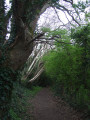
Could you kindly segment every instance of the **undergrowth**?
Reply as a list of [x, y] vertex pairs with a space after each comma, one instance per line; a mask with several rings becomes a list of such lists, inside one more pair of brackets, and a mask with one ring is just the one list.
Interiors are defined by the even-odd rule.
[[27, 113], [28, 109], [28, 107], [31, 107], [31, 103], [28, 101], [37, 94], [36, 93], [40, 91], [41, 89], [41, 87], [37, 86], [34, 87], [33, 85], [32, 89], [29, 89], [23, 86], [18, 83], [15, 83], [14, 86], [14, 88], [12, 96], [12, 101], [11, 106], [10, 113], [12, 120], [30, 120], [31, 117], [32, 116]]
[[[76, 109], [84, 113], [85, 117], [90, 117], [90, 37], [89, 39], [88, 34], [90, 31], [90, 24], [87, 24], [87, 26], [79, 27], [76, 28], [71, 30], [71, 35], [65, 30], [60, 30], [56, 32], [57, 31], [53, 32], [58, 35], [60, 35], [61, 33], [61, 38], [63, 39], [58, 39], [58, 41], [63, 41], [63, 44], [58, 43], [60, 42], [55, 42], [55, 49], [52, 50], [45, 54], [43, 58], [46, 76], [50, 78], [50, 82], [54, 83], [52, 84], [56, 95], [61, 96], [59, 97], [63, 99]], [[71, 42], [71, 39], [74, 40], [75, 44], [65, 44]], [[53, 34], [49, 34], [52, 35], [53, 37]], [[59, 34], [58, 33], [59, 31]]]

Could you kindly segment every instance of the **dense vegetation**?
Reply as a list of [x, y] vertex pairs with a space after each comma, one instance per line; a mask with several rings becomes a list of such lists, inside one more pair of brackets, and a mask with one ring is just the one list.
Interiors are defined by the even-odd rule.
[[50, 77], [50, 82], [52, 82], [54, 91], [57, 95], [62, 97], [63, 99], [67, 101], [74, 107], [82, 110], [87, 113], [90, 113], [90, 35], [89, 37], [90, 29], [90, 24], [87, 25], [82, 27], [78, 27], [77, 29], [72, 29], [71, 31], [71, 35], [65, 30], [50, 31], [49, 30], [48, 35], [60, 35], [61, 37], [56, 39], [55, 45], [55, 49], [52, 50], [48, 52], [49, 53], [45, 55], [43, 59], [45, 63], [45, 68], [46, 76], [49, 77]]
[[33, 108], [30, 101], [36, 94], [38, 92], [41, 90], [41, 87], [38, 86], [34, 87], [33, 85], [32, 89], [29, 89], [22, 85], [17, 82], [15, 83], [14, 84], [14, 88], [13, 92], [12, 97], [11, 107], [9, 113], [10, 111], [11, 119], [14, 120], [28, 120], [32, 119], [32, 114], [29, 114], [28, 111], [31, 111]]
[[[32, 38], [36, 38], [35, 31], [38, 18], [46, 9], [42, 10], [46, 4], [47, 4], [48, 0], [16, 0], [10, 0], [11, 6], [11, 7], [7, 12], [6, 9], [6, 5], [5, 0], [1, 0], [0, 3], [0, 120], [3, 120], [20, 119], [19, 115], [20, 111], [16, 111], [23, 108], [21, 108], [23, 102], [21, 101], [20, 106], [18, 105], [16, 101], [19, 101], [24, 99], [20, 99], [20, 97], [24, 96], [24, 92], [22, 96], [21, 88], [25, 91], [29, 92], [22, 87], [15, 84], [17, 80], [19, 71], [23, 68], [24, 64], [32, 52], [33, 50], [34, 45], [33, 44], [35, 39]], [[71, 99], [75, 101], [72, 103], [77, 103], [81, 107], [88, 108], [88, 110], [90, 110], [88, 94], [89, 94], [90, 85], [89, 78], [89, 68], [90, 70], [89, 59], [90, 54], [89, 45], [90, 45], [89, 40], [89, 24], [88, 26], [77, 29], [77, 31], [72, 30], [72, 36], [71, 36], [75, 43], [75, 45], [71, 44], [66, 44], [55, 42], [56, 49], [50, 52], [50, 57], [46, 56], [46, 63], [45, 61], [46, 71], [47, 75], [52, 74], [49, 76], [51, 80], [55, 87], [56, 85], [55, 91], [60, 93], [64, 95], [64, 98], [67, 90], [67, 99], [73, 98]], [[78, 25], [80, 25], [75, 19], [72, 15], [73, 11], [72, 13], [62, 5], [59, 5], [59, 0], [51, 0], [48, 4], [53, 7], [59, 9], [66, 10], [72, 18], [77, 24]], [[52, 32], [51, 31], [50, 35], [58, 35], [58, 34], [62, 35], [63, 40], [67, 38], [67, 42], [70, 42], [71, 37], [66, 35], [66, 30], [62, 30], [58, 31], [55, 31], [58, 33]], [[80, 11], [83, 7], [83, 11], [85, 9], [85, 5], [79, 3], [79, 7], [74, 5], [72, 0], [70, 0], [70, 3], [72, 6], [76, 11], [78, 16], [79, 11], [75, 9], [79, 9]], [[10, 37], [7, 41], [6, 37], [9, 32]], [[11, 30], [8, 29], [10, 22], [11, 24]], [[11, 97], [12, 99], [12, 103], [13, 105], [10, 106], [11, 102]], [[82, 40], [81, 36], [86, 38]], [[47, 79], [47, 83], [52, 84], [48, 81]], [[69, 2], [69, 1], [65, 0], [63, 1]], [[52, 71], [54, 68], [54, 72]], [[14, 109], [13, 104], [15, 107]], [[44, 84], [46, 83], [41, 83]]]

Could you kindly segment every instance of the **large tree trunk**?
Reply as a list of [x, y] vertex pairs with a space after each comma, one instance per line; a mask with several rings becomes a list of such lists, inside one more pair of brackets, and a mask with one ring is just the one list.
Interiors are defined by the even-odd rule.
[[[48, 6], [49, 8], [49, 6], [46, 2], [48, 1], [46, 0], [42, 1], [44, 2], [39, 3], [39, 0], [37, 3], [37, 0], [27, 0], [24, 2], [18, 0], [14, 0], [13, 5], [13, 9], [15, 21], [16, 27], [16, 37], [14, 43], [10, 46], [11, 48], [10, 53], [11, 65], [14, 70], [16, 70], [20, 68], [21, 68], [28, 58], [31, 53], [33, 49], [33, 42], [32, 40], [34, 36], [34, 32], [36, 27], [37, 21], [40, 15], [45, 11]], [[29, 5], [30, 5], [32, 6], [28, 6]], [[26, 7], [30, 7], [28, 8]], [[30, 11], [28, 10], [30, 9]], [[29, 15], [29, 19], [28, 17]], [[29, 14], [28, 12], [29, 11]]]
[[[21, 68], [27, 60], [33, 49], [33, 42], [32, 40], [34, 36], [34, 33], [36, 26], [37, 21], [41, 13], [42, 14], [44, 12], [49, 5], [47, 3], [48, 0], [44, 0], [40, 2], [39, 0], [13, 0], [13, 14], [12, 16], [15, 23], [16, 31], [15, 30], [15, 38], [14, 42], [12, 42], [7, 50], [9, 54], [9, 61], [7, 62], [3, 62], [5, 63], [1, 65], [1, 62], [0, 65], [0, 73], [3, 70], [3, 77], [1, 73], [0, 75], [0, 83], [3, 83], [1, 84], [0, 85], [0, 90], [1, 94], [0, 94], [2, 98], [0, 98], [0, 119], [3, 120], [10, 120], [10, 117], [8, 116], [9, 106], [8, 107], [9, 103], [10, 103], [12, 90], [13, 82], [12, 82], [15, 76], [14, 76], [8, 72], [9, 78], [7, 80], [7, 74], [4, 73], [7, 71], [4, 72], [3, 68], [7, 68], [10, 67], [14, 70], [17, 70]], [[3, 38], [0, 38], [0, 44], [4, 45], [4, 43], [2, 42], [5, 37], [5, 36], [3, 28], [4, 28], [3, 26], [0, 30], [0, 32], [1, 36], [0, 37], [4, 36]], [[1, 3], [3, 3], [4, 0], [1, 0], [0, 2], [0, 11], [1, 9], [3, 5]], [[0, 47], [0, 61], [2, 58], [2, 51]], [[4, 16], [4, 9], [1, 10], [0, 13], [3, 11], [2, 15], [3, 14]], [[3, 18], [1, 22], [0, 20], [0, 26], [2, 22], [5, 24], [3, 20]], [[2, 17], [1, 14], [0, 14], [0, 18]], [[4, 74], [6, 75], [5, 77]], [[6, 117], [7, 114], [7, 119]], [[2, 70], [1, 68], [2, 66]], [[8, 69], [6, 70], [8, 71]], [[3, 105], [3, 109], [2, 107]]]

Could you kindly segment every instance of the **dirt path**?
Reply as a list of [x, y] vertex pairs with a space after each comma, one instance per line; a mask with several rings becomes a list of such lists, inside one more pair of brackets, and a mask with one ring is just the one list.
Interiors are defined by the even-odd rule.
[[33, 118], [34, 116], [33, 120], [83, 120], [81, 119], [77, 116], [77, 115], [74, 110], [73, 110], [61, 100], [60, 99], [59, 103], [55, 100], [54, 99], [52, 92], [47, 88], [42, 89], [37, 95], [36, 95], [32, 101], [33, 109]]

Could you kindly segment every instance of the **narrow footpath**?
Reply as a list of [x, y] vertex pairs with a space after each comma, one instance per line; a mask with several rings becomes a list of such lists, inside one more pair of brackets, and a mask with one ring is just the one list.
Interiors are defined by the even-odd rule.
[[33, 98], [32, 103], [33, 109], [32, 113], [33, 117], [33, 120], [83, 120], [78, 115], [73, 109], [68, 106], [70, 105], [67, 105], [64, 101], [60, 100], [57, 102], [57, 101], [53, 96], [52, 91], [48, 88], [44, 88]]

